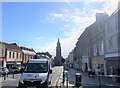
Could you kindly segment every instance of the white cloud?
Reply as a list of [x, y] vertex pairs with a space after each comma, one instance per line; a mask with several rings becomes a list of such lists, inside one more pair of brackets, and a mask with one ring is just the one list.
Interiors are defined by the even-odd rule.
[[35, 38], [35, 40], [40, 40], [45, 38], [43, 37], [39, 37]]
[[63, 27], [65, 28], [69, 28], [71, 26], [67, 24], [64, 24]]
[[[31, 0], [0, 0], [3, 2], [67, 2], [65, 3], [70, 4], [72, 2], [83, 2], [83, 0], [33, 0], [35, 1]], [[113, 1], [113, 0], [84, 0], [84, 2], [102, 2]], [[117, 0], [114, 0], [115, 1]]]
[[116, 0], [113, 2], [114, 1], [106, 3], [103, 7], [102, 11], [108, 13], [106, 14], [111, 15], [118, 7], [118, 0]]
[[61, 14], [56, 14], [58, 13], [54, 14], [49, 14], [52, 16], [59, 18], [63, 17], [64, 15], [60, 13]]

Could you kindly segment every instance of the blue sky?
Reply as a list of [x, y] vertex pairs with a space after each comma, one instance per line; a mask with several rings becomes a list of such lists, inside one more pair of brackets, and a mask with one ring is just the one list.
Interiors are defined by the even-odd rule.
[[110, 11], [112, 12], [112, 10], [110, 10], [109, 12], [107, 6], [104, 5], [108, 5], [113, 3], [101, 2], [88, 2], [90, 3], [84, 2], [37, 2], [3, 2], [2, 5], [2, 41], [10, 43], [15, 42], [20, 45], [24, 45], [31, 48], [35, 49], [35, 51], [49, 51], [54, 57], [57, 40], [59, 38], [60, 38], [62, 50], [62, 53], [64, 57], [67, 57], [68, 53], [73, 49], [77, 40], [86, 27], [93, 23], [95, 20], [95, 13], [100, 12], [106, 12], [110, 15]]

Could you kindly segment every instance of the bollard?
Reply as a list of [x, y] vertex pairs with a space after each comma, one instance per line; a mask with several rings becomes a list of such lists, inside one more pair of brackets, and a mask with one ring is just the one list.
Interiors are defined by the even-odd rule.
[[99, 85], [98, 84], [99, 88], [102, 88], [101, 83], [100, 73], [98, 77]]
[[79, 88], [81, 85], [81, 74], [80, 73], [76, 73], [75, 77], [76, 79], [75, 87], [76, 86]]
[[66, 73], [66, 88], [68, 88], [68, 73]]
[[65, 74], [63, 70], [63, 84], [64, 86], [65, 78]]

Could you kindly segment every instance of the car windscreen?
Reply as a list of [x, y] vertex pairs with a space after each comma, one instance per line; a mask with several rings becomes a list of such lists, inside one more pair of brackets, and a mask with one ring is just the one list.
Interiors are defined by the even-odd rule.
[[37, 73], [46, 73], [48, 70], [48, 63], [28, 63], [26, 66], [25, 70], [24, 71], [24, 72]]
[[12, 67], [12, 69], [19, 69], [16, 67]]

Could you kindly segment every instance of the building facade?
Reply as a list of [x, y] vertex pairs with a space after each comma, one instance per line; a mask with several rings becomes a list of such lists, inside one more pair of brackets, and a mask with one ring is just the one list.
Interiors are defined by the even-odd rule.
[[5, 57], [6, 59], [4, 63], [4, 66], [8, 68], [8, 69], [13, 66], [17, 65], [21, 65], [22, 60], [22, 56], [23, 54], [21, 50], [18, 45], [14, 43], [14, 44], [3, 43], [6, 49], [5, 53]]
[[77, 63], [75, 64], [79, 63], [78, 66], [79, 69], [81, 69], [86, 72], [89, 70], [87, 69], [95, 70], [96, 74], [98, 73], [98, 70], [104, 71], [104, 46], [105, 40], [104, 42], [105, 30], [105, 25], [104, 27], [105, 22], [108, 18], [108, 15], [104, 13], [97, 13], [96, 16], [96, 20], [92, 25], [88, 26], [79, 38], [76, 44], [76, 48], [75, 46], [76, 50], [75, 48], [74, 51], [75, 49], [74, 54], [75, 52], [74, 56], [76, 57], [74, 57]]
[[119, 26], [120, 22], [120, 8], [117, 9], [119, 10], [117, 10], [110, 16], [105, 25], [105, 42], [106, 48], [105, 46], [106, 51], [105, 58], [106, 74], [110, 74], [111, 72], [110, 73], [110, 68], [112, 67], [114, 71], [114, 74], [116, 74], [116, 67], [119, 66], [120, 68], [120, 24]]
[[36, 53], [32, 48], [28, 48], [23, 46], [19, 46], [21, 49], [23, 53], [22, 60], [22, 64], [26, 64], [28, 61], [28, 60], [33, 59], [36, 54]]
[[69, 63], [69, 67], [72, 67], [72, 69], [74, 65], [74, 61], [73, 50], [69, 53], [67, 60], [68, 58]]
[[6, 49], [5, 45], [1, 42], [0, 43], [0, 67], [6, 67]]
[[100, 13], [96, 14], [96, 21], [93, 25], [93, 26], [92, 30], [93, 29], [92, 33], [93, 31], [92, 35], [93, 33], [92, 38], [92, 45], [91, 43], [92, 51], [92, 69], [95, 70], [96, 74], [98, 74], [102, 72], [103, 73], [105, 73], [105, 62], [104, 58], [105, 52], [105, 27], [104, 23], [105, 25], [107, 18], [108, 20], [108, 15], [103, 13]]

